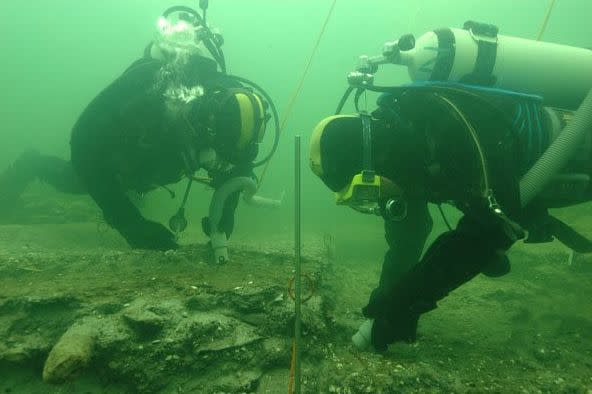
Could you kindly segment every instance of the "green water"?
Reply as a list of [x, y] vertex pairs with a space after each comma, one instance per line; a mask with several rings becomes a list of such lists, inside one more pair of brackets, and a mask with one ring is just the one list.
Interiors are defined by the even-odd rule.
[[[369, 265], [375, 275], [386, 247], [380, 219], [361, 215], [349, 209], [335, 206], [332, 195], [307, 168], [309, 135], [319, 120], [332, 114], [346, 86], [346, 74], [355, 67], [359, 54], [379, 55], [383, 43], [410, 32], [416, 36], [438, 27], [460, 27], [468, 19], [496, 24], [501, 34], [536, 39], [550, 2], [545, 0], [506, 0], [488, 1], [466, 0], [338, 0], [302, 89], [289, 116], [278, 149], [261, 188], [261, 195], [275, 198], [285, 195], [282, 207], [272, 211], [241, 205], [238, 210], [234, 238], [245, 241], [290, 240], [293, 235], [293, 209], [294, 135], [302, 135], [302, 225], [306, 240], [328, 233], [335, 237], [339, 259]], [[166, 7], [177, 4], [196, 6], [197, 1], [176, 2], [160, 0], [106, 0], [98, 1], [60, 0], [39, 0], [31, 1], [1, 0], [0, 8], [0, 169], [6, 168], [23, 151], [33, 148], [68, 160], [70, 131], [76, 119], [93, 97], [118, 76], [128, 65], [141, 56], [144, 48], [154, 35], [156, 19]], [[249, 78], [264, 87], [273, 98], [282, 117], [307, 62], [332, 2], [328, 0], [211, 0], [207, 18], [225, 37], [224, 49], [229, 73]], [[592, 47], [592, 2], [588, 0], [557, 0], [543, 37], [545, 41], [582, 47]], [[206, 215], [211, 192], [201, 187], [195, 187], [188, 205], [189, 235], [183, 239], [184, 244], [208, 240], [200, 233], [200, 218]], [[163, 223], [177, 210], [180, 199], [172, 200], [167, 192], [161, 189], [148, 194], [142, 204], [142, 211], [148, 217]], [[396, 84], [409, 82], [406, 69], [394, 67], [380, 77], [379, 82]], [[34, 183], [27, 192], [36, 199], [68, 199], [48, 188]], [[586, 223], [581, 214], [590, 210], [585, 206], [566, 214], [582, 227]], [[434, 236], [445, 227], [434, 210]], [[269, 149], [272, 131], [270, 127], [262, 151]], [[181, 196], [185, 182], [172, 187]], [[446, 210], [452, 221], [459, 216], [455, 211]], [[372, 110], [375, 96], [369, 94], [368, 105]]]
[[[156, 19], [163, 8], [176, 3], [167, 1], [119, 1], [83, 2], [71, 0], [20, 2], [7, 0], [0, 3], [0, 48], [2, 55], [0, 102], [2, 118], [0, 153], [0, 168], [4, 168], [25, 149], [35, 148], [42, 152], [68, 158], [70, 130], [77, 117], [91, 99], [142, 54], [143, 47], [153, 37]], [[531, 38], [537, 35], [548, 6], [549, 1], [533, 0], [484, 2], [467, 0], [363, 1], [339, 0], [284, 131], [280, 145], [261, 192], [274, 198], [286, 192], [284, 210], [265, 214], [241, 207], [236, 232], [252, 230], [254, 217], [263, 236], [266, 231], [289, 231], [292, 211], [293, 135], [303, 135], [303, 229], [312, 232], [351, 233], [365, 227], [380, 233], [380, 222], [332, 205], [332, 196], [306, 167], [308, 135], [318, 121], [333, 112], [346, 84], [345, 75], [352, 70], [360, 54], [379, 54], [383, 43], [407, 33], [418, 35], [437, 27], [458, 26], [469, 19], [497, 24], [503, 34]], [[282, 113], [300, 77], [332, 1], [211, 0], [208, 20], [223, 32], [229, 72], [250, 78], [266, 88]], [[592, 26], [589, 22], [592, 4], [584, 0], [565, 0], [557, 2], [544, 36], [544, 40], [578, 46], [591, 46]], [[176, 208], [165, 195], [157, 191], [149, 199], [146, 210], [161, 220], [168, 218]], [[191, 203], [198, 218], [204, 214], [209, 193], [194, 192]], [[405, 69], [399, 68], [388, 74], [390, 83], [408, 82]], [[193, 7], [195, 2], [182, 2]]]

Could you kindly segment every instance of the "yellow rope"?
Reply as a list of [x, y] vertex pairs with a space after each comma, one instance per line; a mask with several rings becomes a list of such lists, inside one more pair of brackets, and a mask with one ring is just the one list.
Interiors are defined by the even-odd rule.
[[544, 19], [538, 35], [537, 37], [537, 41], [540, 41], [545, 31], [551, 14], [555, 4], [556, 0], [551, 0], [551, 2]]
[[295, 369], [296, 357], [296, 347], [294, 339], [292, 342], [292, 346], [291, 361], [289, 375], [288, 390], [288, 394], [293, 394], [294, 392], [294, 388], [293, 390], [294, 384]]
[[[306, 77], [310, 69], [313, 60], [332, 14], [337, 1], [338, 0], [333, 0], [332, 4], [326, 17], [311, 54], [308, 60], [298, 84], [291, 96], [288, 102], [286, 109], [280, 122], [280, 127], [279, 132], [280, 136], [283, 131], [294, 106], [297, 98], [300, 94]], [[265, 165], [259, 178], [258, 189], [261, 185], [269, 167], [271, 160], [269, 160]]]

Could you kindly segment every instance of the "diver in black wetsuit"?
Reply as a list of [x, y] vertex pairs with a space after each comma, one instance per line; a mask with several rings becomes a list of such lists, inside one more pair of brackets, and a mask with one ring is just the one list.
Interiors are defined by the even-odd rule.
[[[28, 183], [37, 178], [54, 186], [60, 191], [72, 193], [88, 193], [100, 207], [108, 224], [115, 228], [133, 248], [167, 250], [177, 247], [174, 234], [162, 224], [145, 219], [127, 195], [128, 191], [147, 192], [157, 187], [178, 182], [185, 176], [190, 177], [199, 169], [207, 169], [212, 187], [217, 188], [230, 178], [240, 176], [253, 177], [252, 171], [268, 118], [268, 100], [226, 73], [220, 49], [221, 40], [209, 31], [197, 12], [185, 7], [173, 7], [165, 16], [180, 14], [178, 20], [161, 19], [160, 39], [148, 47], [143, 58], [135, 62], [88, 105], [73, 127], [71, 139], [71, 162], [30, 151], [24, 154], [0, 176], [0, 204], [7, 206], [13, 204]], [[226, 201], [218, 227], [228, 235], [232, 232], [239, 192], [235, 192]], [[214, 54], [214, 59], [205, 56], [204, 44]], [[202, 223], [205, 233], [209, 231], [209, 223], [206, 217]], [[196, 39], [195, 32], [201, 32], [201, 40]]]
[[[459, 85], [435, 83], [404, 87], [379, 97], [378, 107], [372, 114], [336, 115], [321, 121], [312, 135], [310, 159], [311, 169], [336, 194], [337, 202], [367, 213], [374, 213], [383, 216], [389, 249], [385, 256], [380, 281], [363, 312], [369, 320], [353, 342], [364, 347], [369, 339], [376, 350], [384, 351], [391, 342], [415, 340], [418, 320], [421, 315], [435, 308], [439, 300], [480, 273], [497, 277], [510, 271], [510, 262], [504, 253], [529, 230], [529, 242], [545, 242], [556, 237], [578, 251], [590, 250], [590, 243], [546, 212], [549, 207], [574, 204], [592, 199], [590, 180], [592, 159], [588, 150], [581, 159], [575, 158], [568, 164], [568, 171], [584, 174], [578, 195], [572, 187], [569, 192], [559, 196], [557, 184], [549, 189], [555, 196], [545, 192], [525, 206], [521, 206], [519, 180], [555, 138], [551, 118], [557, 115], [542, 107], [536, 97]], [[422, 253], [426, 240], [432, 229], [432, 222], [427, 203], [452, 203], [464, 214], [456, 228], [442, 234]]]

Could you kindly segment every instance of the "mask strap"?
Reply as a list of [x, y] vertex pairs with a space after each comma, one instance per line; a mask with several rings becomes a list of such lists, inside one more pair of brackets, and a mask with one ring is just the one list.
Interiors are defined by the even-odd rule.
[[375, 173], [372, 167], [372, 144], [371, 121], [371, 115], [365, 111], [361, 111], [359, 114], [362, 122], [363, 136], [363, 153], [362, 151], [363, 157], [362, 178], [364, 182], [374, 182]]

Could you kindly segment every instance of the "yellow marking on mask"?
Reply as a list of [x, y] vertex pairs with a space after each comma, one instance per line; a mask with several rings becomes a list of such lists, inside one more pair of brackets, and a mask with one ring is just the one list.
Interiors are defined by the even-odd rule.
[[351, 115], [334, 115], [326, 118], [320, 121], [314, 129], [311, 138], [310, 142], [309, 159], [309, 164], [312, 171], [319, 177], [323, 177], [323, 171], [321, 153], [321, 141], [322, 135], [326, 126], [332, 121], [339, 118], [349, 118], [354, 117]]

